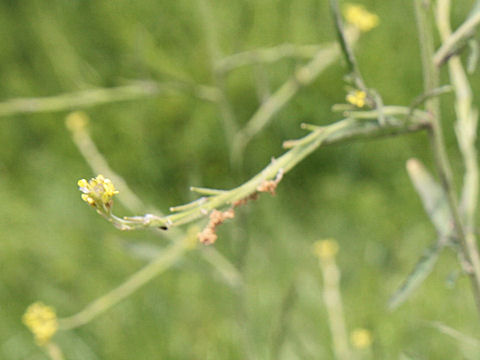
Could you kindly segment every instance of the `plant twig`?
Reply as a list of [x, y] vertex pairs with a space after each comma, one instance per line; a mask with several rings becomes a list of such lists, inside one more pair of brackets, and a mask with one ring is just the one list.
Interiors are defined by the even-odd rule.
[[275, 360], [279, 359], [279, 356], [288, 330], [289, 316], [294, 306], [297, 299], [297, 291], [295, 285], [295, 281], [292, 281], [285, 294], [283, 297], [280, 310], [279, 311], [279, 316], [276, 325], [273, 330], [270, 354], [270, 359]]
[[215, 102], [218, 101], [218, 92], [213, 88], [203, 85], [198, 85], [176, 82], [167, 82], [161, 83], [150, 81], [137, 81], [129, 85], [110, 88], [97, 88], [47, 97], [10, 99], [0, 103], [0, 116], [9, 116], [18, 114], [48, 112], [55, 112], [82, 108], [86, 108], [108, 103], [132, 100], [148, 97], [156, 96], [160, 94], [172, 92], [189, 92], [193, 95], [206, 100]]
[[222, 119], [227, 142], [227, 144], [230, 144], [234, 137], [234, 135], [237, 131], [237, 122], [236, 117], [227, 96], [224, 74], [216, 70], [215, 64], [221, 55], [216, 32], [214, 18], [208, 0], [197, 0], [202, 19], [202, 23], [211, 64], [211, 68], [214, 85], [219, 95], [217, 101]]
[[316, 245], [320, 248], [316, 252], [318, 257], [323, 279], [323, 289], [322, 294], [327, 312], [329, 325], [332, 339], [335, 358], [339, 360], [352, 360], [352, 355], [349, 345], [345, 319], [340, 288], [340, 281], [341, 273], [338, 267], [335, 259], [335, 255], [339, 247], [334, 240], [320, 240]]
[[434, 58], [434, 62], [436, 66], [440, 66], [450, 57], [453, 50], [463, 41], [464, 41], [473, 35], [473, 33], [480, 24], [480, 9], [471, 15], [455, 32], [448, 35], [443, 42], [442, 46], [436, 51]]
[[324, 47], [320, 45], [299, 45], [287, 43], [268, 48], [263, 48], [242, 52], [225, 57], [217, 61], [215, 65], [216, 71], [223, 73], [229, 72], [237, 68], [250, 65], [272, 63], [280, 60], [286, 57], [290, 57], [304, 59], [311, 59]]
[[367, 92], [366, 86], [360, 71], [353, 51], [349, 41], [346, 35], [346, 31], [344, 27], [342, 17], [339, 9], [337, 0], [330, 0], [330, 7], [334, 21], [338, 40], [341, 46], [342, 52], [346, 61], [349, 71], [352, 74], [355, 85], [360, 89]]
[[[120, 218], [113, 215], [110, 220], [114, 225], [123, 230], [130, 230], [147, 227], [170, 227], [188, 223], [207, 215], [214, 209], [229, 206], [254, 194], [263, 182], [275, 179], [279, 173], [286, 173], [322, 144], [331, 144], [358, 138], [364, 138], [394, 135], [422, 130], [428, 127], [428, 115], [421, 111], [417, 110], [412, 118], [400, 120], [392, 117], [386, 125], [381, 126], [376, 119], [361, 119], [349, 118], [314, 130], [302, 139], [290, 150], [277, 159], [273, 159], [271, 163], [258, 174], [239, 187], [206, 197], [205, 201], [197, 203], [187, 210], [165, 216], [157, 216], [149, 214], [142, 216]], [[402, 115], [409, 112], [409, 108], [399, 108], [397, 113], [392, 111], [392, 115]]]
[[[455, 89], [456, 100], [455, 105], [457, 120], [455, 127], [457, 138], [465, 165], [465, 172], [460, 211], [463, 219], [458, 219], [464, 223], [462, 244], [467, 258], [471, 265], [473, 273], [471, 275], [474, 287], [474, 296], [480, 312], [480, 257], [474, 228], [479, 188], [478, 190], [479, 173], [477, 161], [477, 153], [475, 145], [478, 117], [478, 111], [472, 107], [472, 93], [464, 70], [461, 62], [458, 56], [454, 56], [449, 59], [448, 65], [451, 81]], [[437, 24], [442, 40], [446, 43], [452, 37], [449, 17], [450, 13], [450, 0], [439, 0], [437, 3]], [[464, 24], [470, 22], [469, 18]], [[479, 15], [480, 11], [475, 14]]]
[[[122, 190], [118, 198], [127, 209], [134, 213], [146, 210], [146, 206], [143, 202], [130, 188], [124, 179], [112, 169], [93, 141], [88, 131], [87, 123], [82, 124], [82, 116], [87, 116], [81, 113], [71, 113], [67, 119], [67, 126], [72, 134], [72, 139], [85, 160], [95, 174], [106, 174]], [[204, 251], [200, 252], [201, 256], [216, 269], [231, 286], [236, 287], [240, 286], [242, 282], [241, 276], [232, 264], [221, 254], [214, 247], [209, 252]], [[161, 235], [168, 237], [173, 243], [188, 235], [180, 230], [178, 235], [168, 232], [161, 231]], [[151, 207], [150, 211], [160, 214], [159, 210]], [[88, 121], [86, 117], [83, 121]]]
[[235, 136], [232, 152], [232, 158], [235, 164], [239, 162], [241, 154], [248, 143], [258, 132], [264, 128], [273, 117], [276, 114], [287, 104], [300, 89], [301, 87], [309, 85], [312, 81], [316, 79], [321, 72], [335, 61], [339, 57], [340, 53], [337, 44], [331, 44], [322, 47], [308, 64], [300, 68], [277, 90], [271, 96], [271, 97], [260, 106], [247, 123]]
[[412, 112], [417, 108], [421, 106], [424, 103], [431, 98], [436, 97], [437, 97], [444, 94], [449, 93], [453, 90], [452, 86], [448, 85], [446, 85], [431, 90], [431, 91], [427, 93], [423, 93], [416, 97], [412, 102], [410, 106], [411, 112]]
[[352, 79], [356, 87], [368, 95], [369, 98], [378, 112], [378, 120], [382, 126], [385, 124], [385, 119], [383, 111], [383, 101], [378, 92], [373, 89], [368, 89], [359, 68], [348, 34], [349, 28], [345, 29], [340, 11], [338, 5], [338, 0], [330, 0], [330, 6], [336, 29], [338, 39], [341, 46], [342, 52], [347, 63], [349, 71], [349, 75]]
[[65, 358], [61, 349], [57, 344], [53, 342], [49, 342], [45, 347], [45, 349], [47, 353], [51, 360], [64, 360]]
[[[466, 260], [472, 270], [469, 273], [477, 309], [480, 313], [480, 268], [475, 265], [476, 260], [472, 258], [472, 252], [468, 244], [458, 206], [455, 190], [453, 187], [453, 178], [451, 168], [446, 151], [440, 120], [440, 115], [438, 98], [431, 98], [426, 101], [426, 108], [432, 115], [430, 136], [434, 155], [435, 163], [440, 179], [442, 187], [447, 197], [449, 206], [452, 213], [455, 231], [460, 243], [462, 255]], [[433, 39], [431, 26], [429, 23], [425, 6], [422, 0], [415, 0], [415, 8], [421, 48], [425, 92], [427, 93], [438, 87], [439, 78], [438, 74], [438, 70], [433, 61]]]
[[167, 269], [179, 259], [189, 247], [189, 243], [193, 240], [187, 238], [173, 244], [167, 249], [161, 253], [159, 257], [134, 274], [126, 281], [116, 288], [104, 295], [98, 298], [91, 303], [84, 309], [75, 315], [65, 318], [60, 318], [58, 321], [60, 329], [65, 330], [72, 329], [83, 325], [87, 323], [136, 291], [159, 274]]
[[473, 346], [476, 348], [480, 348], [480, 341], [476, 338], [466, 335], [455, 329], [447, 325], [437, 321], [431, 322], [425, 322], [429, 325], [444, 334], [458, 341], [459, 343], [468, 345]]

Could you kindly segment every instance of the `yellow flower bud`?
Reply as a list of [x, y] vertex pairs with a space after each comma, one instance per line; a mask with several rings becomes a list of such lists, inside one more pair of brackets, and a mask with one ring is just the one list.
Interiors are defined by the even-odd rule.
[[349, 93], [346, 97], [347, 102], [359, 108], [361, 108], [365, 105], [366, 97], [366, 93], [363, 91], [359, 90], [355, 90], [355, 91]]
[[65, 122], [66, 127], [71, 131], [74, 132], [84, 129], [88, 124], [89, 120], [88, 115], [84, 112], [80, 111], [76, 111], [67, 115]]
[[42, 346], [46, 345], [50, 340], [53, 335], [58, 331], [58, 322], [54, 308], [47, 306], [41, 302], [35, 302], [28, 307], [22, 318], [22, 322], [28, 327], [30, 331], [34, 334], [37, 345]]
[[363, 328], [359, 328], [352, 331], [350, 338], [351, 342], [353, 346], [354, 347], [358, 349], [365, 349], [370, 347], [372, 343], [373, 339], [371, 332], [368, 330]]
[[315, 242], [313, 246], [314, 248], [314, 253], [320, 260], [324, 260], [333, 259], [336, 255], [337, 254], [339, 249], [338, 244], [334, 239], [327, 239], [323, 240], [320, 240]]
[[77, 182], [80, 191], [84, 194], [80, 197], [91, 206], [102, 205], [111, 206], [111, 201], [114, 195], [118, 194], [118, 193], [110, 179], [106, 179], [103, 175], [98, 175], [98, 176], [87, 181], [86, 179], [82, 179]]
[[369, 31], [378, 25], [379, 19], [377, 15], [369, 12], [361, 5], [355, 4], [346, 4], [343, 10], [344, 16], [347, 22], [358, 28], [361, 31], [365, 32]]

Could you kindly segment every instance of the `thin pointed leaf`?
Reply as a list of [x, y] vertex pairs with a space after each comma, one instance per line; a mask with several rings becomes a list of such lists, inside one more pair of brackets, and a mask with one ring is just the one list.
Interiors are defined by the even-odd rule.
[[432, 247], [428, 248], [419, 260], [410, 274], [400, 287], [394, 294], [389, 301], [389, 309], [392, 310], [401, 305], [422, 283], [432, 271], [437, 261], [439, 255], [445, 244], [440, 238]]
[[330, 6], [337, 34], [337, 37], [349, 69], [350, 74], [353, 78], [354, 84], [360, 89], [366, 92], [367, 89], [359, 69], [357, 61], [353, 51], [347, 39], [345, 31], [341, 14], [339, 8], [338, 4], [338, 0], [330, 0]]
[[423, 203], [425, 210], [436, 229], [440, 238], [448, 238], [452, 230], [452, 217], [451, 212], [448, 206], [448, 201], [444, 192], [438, 183], [433, 178], [428, 171], [418, 159], [410, 159], [407, 163], [407, 169], [412, 182]]

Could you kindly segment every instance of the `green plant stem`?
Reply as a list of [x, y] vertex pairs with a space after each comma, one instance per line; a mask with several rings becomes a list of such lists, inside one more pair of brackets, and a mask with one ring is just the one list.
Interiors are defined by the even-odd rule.
[[104, 156], [101, 154], [86, 128], [71, 131], [72, 139], [77, 148], [95, 174], [105, 174], [114, 183], [116, 187], [122, 189], [121, 194], [117, 197], [129, 211], [136, 212], [145, 210], [145, 206], [138, 196], [132, 191], [124, 179], [114, 171], [110, 167]]
[[278, 312], [278, 319], [272, 333], [272, 338], [270, 350], [270, 360], [276, 360], [280, 358], [280, 353], [288, 332], [289, 325], [290, 315], [296, 302], [298, 296], [295, 284], [295, 280], [293, 280], [282, 299], [281, 306]]
[[[472, 92], [460, 59], [458, 56], [453, 56], [448, 61], [449, 72], [451, 80], [455, 90], [456, 99], [455, 104], [457, 119], [455, 126], [457, 138], [461, 152], [465, 165], [465, 172], [460, 211], [464, 222], [464, 231], [465, 245], [468, 259], [471, 263], [473, 275], [476, 282], [476, 297], [480, 297], [480, 259], [475, 230], [475, 221], [478, 198], [478, 183], [479, 179], [478, 160], [475, 144], [477, 128], [478, 114], [472, 105]], [[438, 0], [437, 5], [437, 24], [442, 40], [446, 43], [452, 37], [449, 17], [450, 13], [450, 0]], [[477, 299], [478, 304], [480, 299]], [[468, 23], [470, 19], [465, 22]]]
[[188, 244], [192, 239], [184, 239], [173, 244], [167, 249], [156, 259], [134, 274], [126, 281], [116, 288], [92, 302], [84, 309], [75, 315], [65, 318], [58, 319], [60, 330], [66, 330], [76, 328], [89, 322], [136, 291], [152, 279], [175, 263], [178, 259], [182, 257], [185, 252], [188, 248]]
[[[441, 184], [447, 196], [454, 219], [456, 230], [461, 233], [463, 232], [458, 213], [457, 201], [453, 187], [453, 179], [451, 169], [446, 150], [443, 133], [440, 121], [440, 116], [439, 103], [437, 98], [428, 98], [425, 103], [427, 109], [431, 115], [431, 125], [430, 136], [433, 149], [436, 167], [440, 178]], [[438, 87], [438, 70], [434, 65], [432, 60], [433, 56], [433, 39], [425, 5], [422, 0], [415, 0], [415, 10], [419, 34], [423, 72], [424, 76], [424, 92], [429, 93]]]
[[[281, 173], [286, 173], [322, 144], [332, 144], [354, 139], [370, 138], [382, 136], [389, 136], [418, 131], [428, 127], [428, 115], [421, 111], [417, 110], [412, 117], [406, 117], [402, 120], [391, 117], [388, 124], [380, 125], [377, 119], [361, 119], [349, 118], [314, 130], [302, 139], [287, 152], [277, 159], [273, 159], [271, 163], [258, 174], [239, 187], [207, 197], [205, 201], [199, 203], [193, 208], [166, 216], [149, 215], [125, 218], [112, 217], [111, 221], [114, 225], [123, 230], [132, 230], [137, 228], [165, 226], [170, 227], [188, 223], [209, 214], [211, 210], [231, 205], [237, 201], [244, 199], [253, 194], [257, 191], [257, 187], [265, 181], [274, 179]], [[400, 108], [398, 114], [408, 112], [409, 108]]]
[[337, 0], [330, 0], [330, 7], [335, 26], [336, 31], [338, 40], [340, 44], [342, 52], [346, 61], [350, 73], [353, 77], [354, 82], [357, 87], [363, 91], [367, 92], [366, 86], [360, 71], [350, 42], [347, 36], [347, 32], [344, 27], [342, 17], [339, 8]]
[[[462, 251], [464, 256], [471, 267], [469, 273], [477, 309], [480, 313], [480, 267], [476, 267], [474, 261], [472, 261], [472, 252], [466, 240], [465, 233], [459, 212], [456, 195], [453, 186], [453, 179], [450, 165], [446, 151], [443, 134], [440, 121], [439, 103], [437, 98], [431, 98], [426, 101], [426, 107], [432, 116], [430, 136], [433, 150], [436, 167], [439, 175], [442, 187], [445, 192], [452, 213], [455, 230], [459, 239]], [[418, 30], [419, 34], [424, 75], [424, 89], [427, 94], [438, 87], [438, 70], [433, 61], [433, 44], [432, 27], [428, 20], [427, 12], [425, 8], [422, 0], [415, 0], [415, 6]]]
[[[372, 119], [379, 118], [380, 114], [379, 110], [375, 109], [376, 110], [370, 110], [360, 111], [356, 110], [352, 111], [345, 111], [345, 114], [352, 118], [361, 119]], [[382, 109], [382, 114], [387, 116], [396, 115], [409, 115], [411, 112], [410, 108], [402, 106], [384, 106]], [[417, 115], [422, 115], [422, 111], [418, 112], [417, 111]]]
[[283, 44], [269, 48], [264, 48], [247, 51], [231, 55], [218, 60], [215, 65], [216, 72], [226, 73], [240, 67], [258, 64], [272, 63], [288, 57], [303, 59], [311, 59], [324, 47], [320, 45], [306, 45]]
[[480, 349], [480, 341], [476, 338], [465, 334], [455, 329], [440, 322], [436, 321], [434, 322], [427, 322], [427, 326], [428, 325], [434, 328], [440, 332], [456, 340], [460, 343]]
[[212, 75], [215, 88], [218, 90], [218, 104], [228, 145], [230, 144], [237, 131], [237, 121], [233, 110], [227, 96], [224, 74], [217, 71], [215, 65], [221, 55], [219, 46], [218, 45], [217, 35], [215, 27], [215, 20], [208, 0], [197, 0], [202, 20], [203, 29], [205, 35], [206, 43], [210, 58]]
[[[118, 197], [119, 201], [130, 211], [134, 213], [145, 210], [146, 206], [143, 202], [130, 188], [124, 179], [112, 169], [93, 141], [86, 127], [82, 128], [70, 129], [72, 132], [72, 139], [85, 160], [95, 174], [106, 174], [121, 191]], [[242, 279], [240, 274], [230, 262], [214, 248], [212, 248], [208, 251], [201, 251], [200, 255], [218, 271], [230, 286], [236, 288], [242, 284]], [[183, 238], [188, 235], [178, 229], [179, 234], [175, 234], [171, 232], [161, 232], [162, 235], [167, 237], [173, 242], [178, 241], [178, 238]], [[151, 211], [160, 214], [159, 210], [152, 208]]]
[[333, 257], [326, 259], [321, 259], [320, 262], [323, 278], [323, 296], [328, 315], [329, 325], [331, 333], [335, 358], [338, 360], [352, 360], [352, 354], [348, 342], [348, 337], [346, 328], [341, 295], [339, 285], [340, 287], [340, 271]]
[[252, 73], [254, 80], [257, 96], [260, 104], [266, 103], [271, 96], [271, 91], [267, 71], [263, 63], [254, 64]]
[[[286, 105], [301, 88], [308, 85], [317, 78], [319, 74], [335, 61], [340, 55], [340, 51], [337, 44], [331, 44], [322, 47], [311, 61], [304, 66], [300, 68], [276, 91], [271, 96], [268, 100], [263, 103], [253, 115], [244, 127], [236, 134], [233, 145], [232, 154], [232, 158], [234, 163], [240, 162], [241, 155], [248, 142], [260, 131], [264, 128], [273, 117], [276, 114]], [[354, 41], [358, 35], [352, 35]]]
[[165, 93], [189, 92], [198, 97], [206, 100], [215, 102], [218, 101], [219, 94], [216, 89], [203, 85], [195, 85], [177, 82], [160, 83], [149, 81], [138, 81], [130, 85], [108, 88], [99, 88], [69, 93], [48, 97], [11, 99], [0, 103], [0, 116], [9, 116], [18, 114], [48, 112], [54, 112], [70, 110], [81, 108], [86, 108], [108, 103], [132, 100], [159, 95]]
[[475, 31], [476, 27], [480, 25], [480, 11], [477, 11], [471, 16], [452, 34], [445, 38], [442, 45], [435, 54], [434, 58], [434, 62], [436, 66], [441, 66], [447, 59], [458, 44], [463, 41], [467, 38], [471, 36], [474, 31]]
[[56, 343], [51, 342], [45, 345], [45, 350], [51, 360], [64, 360], [65, 358], [61, 349]]
[[[477, 152], [475, 146], [478, 113], [472, 106], [472, 92], [466, 74], [459, 57], [455, 56], [449, 59], [448, 63], [450, 78], [455, 90], [456, 100], [455, 107], [457, 116], [456, 131], [457, 137], [465, 164], [466, 169], [462, 194], [461, 209], [464, 214], [467, 227], [473, 228], [477, 204], [478, 190], [478, 175]], [[449, 18], [450, 0], [439, 0], [437, 8], [437, 23], [442, 39], [447, 39], [451, 33]]]

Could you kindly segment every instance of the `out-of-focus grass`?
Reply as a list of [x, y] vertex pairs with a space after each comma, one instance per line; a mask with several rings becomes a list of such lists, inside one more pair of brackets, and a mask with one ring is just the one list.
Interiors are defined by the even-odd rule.
[[[425, 134], [325, 148], [305, 160], [281, 182], [276, 198], [263, 197], [240, 211], [244, 216], [223, 226], [216, 247], [235, 264], [242, 260], [246, 286], [243, 301], [194, 252], [128, 299], [83, 328], [59, 334], [58, 341], [68, 359], [245, 359], [248, 352], [255, 359], [266, 358], [283, 298], [293, 281], [297, 292], [286, 331], [286, 339], [280, 354], [290, 358], [332, 358], [330, 339], [321, 293], [320, 273], [310, 247], [318, 238], [335, 237], [340, 244], [339, 265], [343, 273], [342, 286], [348, 328], [365, 327], [374, 333], [373, 356], [378, 359], [396, 359], [402, 351], [422, 359], [463, 359], [459, 344], [423, 324], [425, 320], [438, 320], [467, 333], [478, 333], [477, 319], [466, 279], [458, 280], [452, 289], [446, 286], [446, 278], [457, 268], [453, 254], [446, 250], [431, 277], [404, 306], [390, 314], [386, 309], [386, 302], [435, 235], [403, 168], [406, 160], [413, 155], [431, 161]], [[39, 299], [56, 307], [60, 315], [72, 314], [119, 283], [144, 263], [126, 250], [123, 242], [162, 244], [166, 242], [148, 232], [120, 233], [81, 202], [75, 180], [93, 175], [73, 145], [63, 124], [65, 113], [7, 116], [0, 123], [0, 359], [44, 359], [19, 319], [27, 305]], [[26, 0], [0, 2], [0, 99], [50, 95], [97, 86], [119, 85], [133, 79], [177, 80], [211, 84], [210, 62], [196, 1], [99, 1], [59, 0], [48, 3]], [[147, 203], [162, 209], [189, 200], [188, 185], [231, 187], [241, 183], [281, 152], [281, 141], [300, 135], [299, 124], [304, 121], [323, 125], [339, 118], [329, 111], [331, 105], [344, 100], [343, 69], [338, 63], [320, 76], [316, 82], [301, 92], [246, 149], [243, 170], [237, 175], [232, 169], [217, 107], [187, 95], [173, 95], [90, 108], [92, 136], [109, 161]], [[248, 1], [215, 1], [214, 16], [221, 52], [225, 54], [288, 42], [306, 44], [335, 40], [326, 2], [273, 0]], [[412, 9], [409, 2], [371, 1], [362, 2], [381, 17], [381, 25], [359, 41], [358, 57], [368, 85], [377, 88], [387, 104], [407, 104], [421, 92], [420, 62]], [[235, 70], [228, 78], [227, 89], [239, 122], [245, 123], [258, 105], [251, 68]], [[285, 60], [264, 68], [274, 90], [295, 70], [295, 60]], [[454, 24], [464, 17], [468, 1], [456, 10]], [[447, 130], [447, 143], [454, 146], [453, 131]], [[449, 127], [453, 110], [445, 109]], [[480, 82], [473, 80], [474, 90], [479, 90]]]

